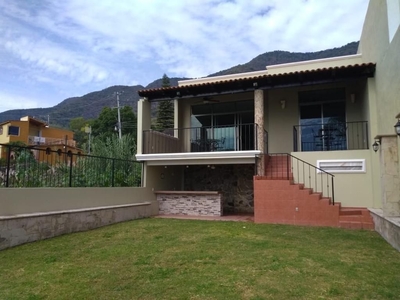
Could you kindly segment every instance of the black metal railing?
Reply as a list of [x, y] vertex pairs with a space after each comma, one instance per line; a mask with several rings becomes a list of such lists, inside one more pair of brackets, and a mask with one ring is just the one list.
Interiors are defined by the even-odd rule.
[[369, 149], [368, 133], [368, 121], [360, 121], [358, 122], [338, 122], [304, 125], [297, 125], [293, 127], [293, 148], [295, 152], [300, 151], [325, 151], [348, 150], [352, 150]]
[[78, 152], [74, 153], [70, 151], [65, 152], [61, 149], [56, 150], [31, 147], [26, 147], [12, 146], [5, 144], [0, 144], [1, 151], [0, 166], [0, 187], [18, 188], [35, 187], [129, 187], [137, 187], [141, 186], [141, 163], [136, 161], [96, 156], [82, 154]]
[[316, 193], [321, 193], [323, 196], [331, 199], [331, 203], [334, 205], [335, 201], [334, 196], [334, 175], [303, 160], [287, 153], [277, 153], [271, 154], [266, 155], [266, 168], [265, 175], [270, 178], [293, 180], [294, 183], [299, 184], [304, 184], [305, 188], [310, 188]]
[[183, 128], [167, 129], [162, 131], [152, 130], [147, 130], [143, 131], [143, 154], [160, 153], [202, 152], [227, 151], [234, 151], [257, 150], [257, 124], [243, 124], [239, 125], [232, 125], [210, 126]]

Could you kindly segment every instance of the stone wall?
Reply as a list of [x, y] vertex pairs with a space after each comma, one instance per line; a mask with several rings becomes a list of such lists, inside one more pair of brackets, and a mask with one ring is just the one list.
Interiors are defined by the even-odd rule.
[[396, 135], [392, 136], [382, 136], [381, 141], [380, 159], [381, 163], [381, 175], [382, 197], [382, 207], [384, 216], [389, 217], [393, 217], [400, 216], [400, 184], [399, 163], [399, 159], [397, 137]]
[[196, 216], [222, 216], [222, 204], [223, 202], [221, 193], [215, 192], [204, 193], [188, 192], [174, 192], [157, 192], [157, 199], [159, 206], [159, 214], [172, 214]]
[[55, 212], [37, 213], [21, 215], [0, 217], [0, 250], [26, 243], [49, 238], [69, 233], [88, 230], [124, 221], [152, 216], [152, 210], [150, 201], [141, 203], [84, 209], [79, 209]]
[[254, 209], [253, 177], [255, 168], [254, 165], [246, 164], [240, 165], [217, 165], [208, 167], [207, 165], [190, 166], [184, 170], [184, 191], [218, 191], [222, 193], [224, 197], [223, 206], [223, 213], [253, 213]]

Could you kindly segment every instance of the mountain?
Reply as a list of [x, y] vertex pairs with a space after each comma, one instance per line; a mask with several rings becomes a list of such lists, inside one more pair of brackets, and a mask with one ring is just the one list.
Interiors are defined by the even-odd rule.
[[[48, 115], [52, 126], [68, 127], [70, 119], [83, 116], [86, 119], [95, 118], [98, 116], [103, 107], [116, 107], [116, 92], [120, 92], [120, 106], [130, 105], [136, 111], [137, 109], [138, 91], [142, 89], [151, 89], [161, 87], [162, 79], [160, 78], [149, 84], [145, 87], [141, 85], [131, 86], [112, 86], [102, 90], [90, 93], [80, 97], [67, 98], [60, 103], [53, 107], [45, 108], [23, 109], [11, 110], [0, 113], [0, 122], [8, 120], [15, 120], [27, 115], [47, 121]], [[277, 51], [267, 52], [256, 57], [247, 63], [238, 65], [228, 69], [220, 71], [208, 76], [216, 76], [247, 72], [260, 70], [264, 70], [267, 65], [279, 64], [347, 55], [356, 54], [359, 42], [353, 42], [341, 47], [315, 52], [301, 53], [297, 52]], [[188, 79], [186, 78], [170, 78], [170, 82], [171, 86], [177, 85], [179, 80]], [[154, 117], [156, 106], [153, 106]]]
[[[158, 79], [157, 79], [151, 83], [146, 86], [145, 88], [148, 89], [160, 88], [162, 85], [162, 78]], [[190, 78], [169, 78], [170, 80], [170, 86], [176, 86], [178, 85], [178, 81], [188, 79]]]
[[46, 121], [49, 115], [50, 123], [53, 126], [68, 127], [70, 119], [81, 116], [86, 119], [95, 118], [98, 116], [103, 107], [108, 106], [113, 107], [117, 107], [116, 98], [116, 92], [120, 92], [120, 106], [129, 105], [136, 109], [138, 97], [137, 92], [145, 87], [138, 85], [136, 86], [112, 86], [100, 91], [92, 92], [83, 96], [68, 98], [53, 107], [47, 108], [23, 109], [5, 111], [7, 112], [0, 113], [0, 121], [11, 120], [17, 120], [21, 117], [27, 115]]
[[[147, 88], [154, 88], [161, 87], [161, 79], [157, 79], [145, 87], [141, 85], [131, 86], [125, 86], [119, 85], [109, 87], [100, 91], [92, 92], [83, 96], [67, 98], [60, 103], [53, 107], [47, 108], [22, 109], [5, 111], [7, 112], [0, 113], [0, 122], [8, 120], [17, 120], [24, 116], [28, 115], [47, 122], [49, 116], [50, 125], [57, 127], [61, 127], [68, 128], [70, 119], [82, 116], [83, 118], [88, 119], [97, 118], [103, 107], [117, 107], [116, 92], [120, 93], [119, 99], [120, 103], [120, 106], [131, 106], [135, 112], [137, 109], [137, 101], [139, 100], [138, 91]], [[171, 85], [176, 85], [179, 79], [180, 80], [184, 78], [170, 78]]]
[[217, 72], [208, 76], [219, 76], [237, 73], [265, 70], [266, 66], [269, 65], [282, 64], [286, 63], [310, 60], [328, 58], [330, 57], [341, 56], [356, 54], [358, 47], [359, 42], [352, 42], [341, 47], [315, 52], [300, 53], [300, 52], [277, 51], [267, 52], [258, 56], [251, 60], [247, 63], [242, 65], [240, 64], [231, 68]]

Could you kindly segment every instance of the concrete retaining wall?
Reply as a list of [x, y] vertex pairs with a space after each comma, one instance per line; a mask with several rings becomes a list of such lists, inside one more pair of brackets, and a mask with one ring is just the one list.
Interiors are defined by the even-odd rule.
[[[13, 216], [23, 214], [60, 211], [108, 206], [122, 205], [145, 202], [155, 202], [156, 198], [151, 188], [141, 187], [92, 187], [88, 188], [4, 188], [0, 189], [0, 216]], [[152, 213], [157, 214], [157, 208]]]
[[10, 216], [0, 216], [0, 250], [26, 243], [58, 236], [64, 234], [88, 230], [124, 221], [148, 217], [153, 215], [154, 205], [150, 202], [145, 202], [131, 204], [89, 208], [50, 212], [35, 213]]
[[373, 218], [375, 226], [375, 230], [391, 245], [400, 252], [400, 217], [384, 217], [382, 209], [369, 209]]
[[119, 222], [158, 215], [158, 205], [155, 194], [153, 192], [154, 186], [152, 181], [152, 187], [81, 188], [1, 188], [0, 193], [0, 250], [25, 243], [49, 238], [68, 233], [88, 230]]

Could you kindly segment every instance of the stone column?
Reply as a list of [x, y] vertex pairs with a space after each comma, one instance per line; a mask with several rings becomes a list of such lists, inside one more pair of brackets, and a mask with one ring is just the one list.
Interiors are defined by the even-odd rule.
[[143, 154], [143, 131], [145, 130], [149, 130], [151, 127], [151, 105], [149, 101], [145, 98], [143, 98], [138, 101], [137, 110], [137, 154]]
[[389, 217], [400, 216], [400, 191], [399, 156], [398, 142], [397, 141], [398, 137], [394, 135], [395, 136], [382, 136], [381, 139], [380, 151], [381, 171], [382, 203], [382, 207], [383, 213], [385, 217]]
[[179, 138], [179, 129], [178, 131], [179, 125], [179, 112], [178, 99], [174, 99], [174, 132], [174, 137]]
[[257, 141], [257, 150], [261, 150], [261, 155], [257, 161], [257, 175], [264, 176], [265, 172], [265, 168], [264, 161], [265, 163], [264, 150], [264, 91], [259, 89], [254, 91], [254, 114], [255, 123], [257, 126], [257, 131], [256, 135]]

